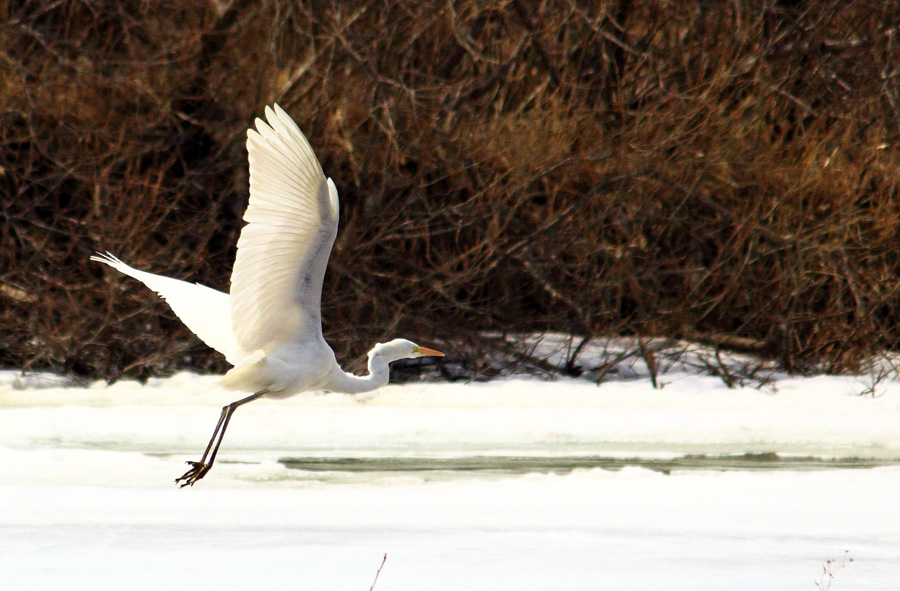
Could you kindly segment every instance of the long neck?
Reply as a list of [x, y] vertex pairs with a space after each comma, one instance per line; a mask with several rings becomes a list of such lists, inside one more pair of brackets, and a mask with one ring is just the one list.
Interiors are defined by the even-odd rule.
[[323, 387], [331, 392], [351, 393], [358, 393], [367, 392], [385, 386], [389, 381], [389, 366], [387, 360], [377, 354], [369, 358], [368, 367], [370, 375], [362, 376], [357, 376], [347, 372], [336, 366], [329, 376], [328, 383]]

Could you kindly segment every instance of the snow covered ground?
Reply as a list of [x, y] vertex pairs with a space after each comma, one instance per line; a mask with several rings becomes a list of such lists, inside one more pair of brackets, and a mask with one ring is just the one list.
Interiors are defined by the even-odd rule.
[[368, 590], [385, 553], [389, 555], [375, 587], [378, 591], [448, 589], [771, 589], [894, 590], [900, 588], [900, 383], [879, 383], [875, 397], [858, 395], [871, 385], [864, 377], [781, 378], [765, 389], [728, 389], [718, 378], [671, 372], [660, 391], [644, 379], [605, 382], [599, 387], [587, 381], [516, 379], [474, 384], [422, 383], [388, 387], [364, 396], [306, 394], [287, 400], [257, 402], [237, 410], [214, 469], [192, 489], [178, 489], [173, 482], [202, 451], [222, 407], [234, 394], [214, 388], [214, 378], [184, 374], [143, 385], [125, 382], [75, 387], [49, 377], [28, 378], [0, 372], [0, 571], [4, 589], [166, 588]]

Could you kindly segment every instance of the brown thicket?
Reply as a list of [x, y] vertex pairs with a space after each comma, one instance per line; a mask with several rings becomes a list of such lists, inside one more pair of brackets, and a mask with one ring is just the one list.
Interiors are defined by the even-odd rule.
[[578, 335], [676, 336], [756, 352], [792, 369], [854, 370], [876, 350], [896, 348], [900, 334], [900, 157], [900, 14], [896, 2], [875, 0], [670, 2], [641, 0], [264, 2], [84, 1], [0, 1], [0, 365], [61, 370], [89, 376], [144, 376], [181, 369], [222, 370], [225, 362], [188, 333], [155, 295], [136, 283], [87, 260], [94, 250], [109, 250], [136, 267], [225, 289], [248, 192], [244, 131], [268, 103], [277, 102], [295, 117], [342, 194], [341, 228], [327, 276], [323, 304], [326, 335], [343, 361], [355, 361], [374, 340], [401, 335], [449, 348], [467, 375], [486, 372], [487, 332], [563, 331]]

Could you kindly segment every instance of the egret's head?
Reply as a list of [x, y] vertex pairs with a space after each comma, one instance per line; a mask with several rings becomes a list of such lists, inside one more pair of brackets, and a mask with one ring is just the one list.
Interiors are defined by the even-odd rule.
[[406, 339], [395, 339], [387, 343], [378, 343], [369, 353], [369, 358], [381, 357], [385, 359], [389, 362], [395, 361], [400, 359], [415, 358], [426, 356], [444, 357], [444, 354], [436, 350], [420, 346]]

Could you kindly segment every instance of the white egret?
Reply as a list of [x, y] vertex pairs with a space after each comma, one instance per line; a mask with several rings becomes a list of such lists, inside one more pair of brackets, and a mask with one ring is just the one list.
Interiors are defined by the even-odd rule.
[[204, 477], [212, 467], [233, 412], [240, 406], [261, 397], [283, 398], [314, 389], [354, 394], [374, 390], [389, 383], [389, 364], [399, 359], [444, 355], [401, 338], [377, 345], [368, 354], [368, 376], [358, 376], [342, 371], [322, 333], [320, 306], [325, 269], [337, 233], [339, 204], [334, 181], [326, 177], [307, 139], [287, 113], [276, 105], [265, 109], [267, 122], [256, 118], [256, 128], [247, 131], [250, 174], [250, 198], [232, 272], [230, 293], [134, 269], [109, 253], [90, 257], [140, 281], [164, 298], [181, 321], [206, 344], [224, 355], [233, 368], [222, 378], [221, 386], [254, 393], [223, 407], [217, 426], [200, 461], [188, 461], [192, 468], [175, 481], [185, 487]]

